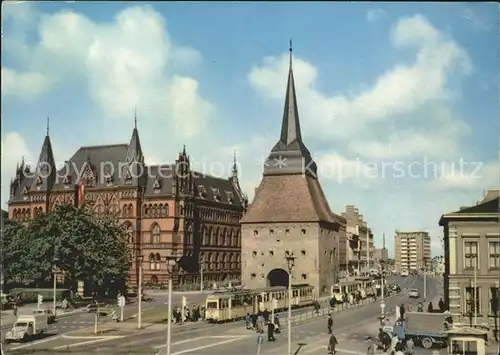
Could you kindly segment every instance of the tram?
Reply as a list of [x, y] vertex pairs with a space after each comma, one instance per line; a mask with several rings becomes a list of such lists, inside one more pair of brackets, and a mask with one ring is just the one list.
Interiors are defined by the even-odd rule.
[[[206, 300], [205, 319], [210, 322], [219, 323], [243, 319], [247, 313], [254, 314], [267, 309], [271, 312], [273, 299], [277, 300], [277, 305], [274, 309], [275, 313], [288, 309], [288, 288], [283, 286], [276, 286], [258, 289], [243, 289], [235, 291], [217, 292], [208, 296]], [[299, 308], [313, 305], [315, 299], [313, 293], [314, 286], [304, 284], [300, 285], [292, 285], [292, 295], [291, 302], [292, 308]]]

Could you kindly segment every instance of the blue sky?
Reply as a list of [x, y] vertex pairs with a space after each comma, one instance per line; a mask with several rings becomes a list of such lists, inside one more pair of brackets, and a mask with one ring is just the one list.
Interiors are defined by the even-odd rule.
[[[437, 224], [440, 214], [478, 201], [484, 189], [498, 187], [499, 78], [498, 45], [498, 5], [485, 3], [172, 3], [32, 3], [10, 4], [3, 3], [2, 100], [2, 204], [8, 197], [8, 183], [21, 156], [33, 161], [37, 158], [45, 131], [46, 116], [51, 116], [51, 135], [57, 162], [66, 161], [79, 146], [127, 142], [131, 134], [135, 105], [138, 112], [139, 130], [148, 162], [171, 162], [184, 143], [200, 171], [227, 176], [234, 148], [238, 152], [243, 187], [251, 198], [262, 174], [261, 158], [267, 154], [279, 137], [286, 79], [288, 40], [294, 39], [294, 68], [304, 140], [322, 169], [321, 181], [333, 211], [340, 213], [348, 203], [358, 206], [380, 242], [384, 232], [392, 252], [394, 229], [425, 229], [431, 231], [434, 252], [438, 253], [440, 231]], [[421, 164], [431, 161], [438, 164], [425, 171]], [[469, 162], [458, 170], [458, 161]], [[404, 173], [395, 174], [396, 164]]]

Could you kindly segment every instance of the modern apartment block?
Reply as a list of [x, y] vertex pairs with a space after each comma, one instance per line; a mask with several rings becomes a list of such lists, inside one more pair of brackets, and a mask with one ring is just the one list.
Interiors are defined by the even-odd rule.
[[431, 243], [429, 233], [425, 231], [405, 231], [395, 230], [395, 244], [394, 248], [395, 256], [395, 265], [397, 271], [406, 270], [410, 271], [415, 270], [421, 270], [425, 267], [430, 267], [431, 259]]

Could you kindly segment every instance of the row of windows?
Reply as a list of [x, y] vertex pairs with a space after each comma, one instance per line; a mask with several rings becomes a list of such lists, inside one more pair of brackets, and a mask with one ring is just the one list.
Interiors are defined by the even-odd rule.
[[[234, 268], [241, 268], [241, 255], [238, 253], [209, 253], [205, 255], [203, 254], [200, 255], [200, 258], [203, 270], [212, 270]], [[148, 258], [149, 266], [149, 270], [161, 270], [162, 268], [166, 268], [165, 260], [162, 261], [161, 255], [158, 253], [151, 253]], [[164, 264], [164, 267], [161, 265]]]
[[[464, 269], [479, 269], [479, 242], [475, 241], [464, 241]], [[488, 245], [488, 268], [500, 268], [500, 242], [496, 241], [490, 241]]]
[[[275, 254], [276, 253], [272, 250], [271, 249], [268, 253], [269, 256], [274, 256]], [[253, 258], [258, 256], [258, 252], [254, 250], [252, 253]], [[301, 255], [304, 256], [307, 254], [305, 250], [301, 250]], [[264, 256], [264, 252], [261, 252], [260, 255], [263, 256]]]
[[[303, 273], [302, 275], [301, 273], [301, 279], [303, 280], [307, 280], [307, 274]], [[253, 280], [257, 277], [255, 273], [252, 273], [251, 275], [251, 279]], [[260, 276], [261, 279], [264, 279], [265, 277], [264, 273], [261, 273]]]
[[[12, 218], [19, 221], [25, 221], [31, 219], [32, 215], [31, 217], [32, 212], [30, 208], [24, 208], [20, 209], [13, 209]], [[38, 216], [39, 214], [43, 212], [43, 210], [40, 206], [39, 208], [35, 208], [33, 209], [34, 217]]]
[[492, 306], [492, 302], [496, 297], [500, 296], [498, 290], [494, 287], [490, 287], [489, 290], [487, 288], [487, 292], [489, 292], [488, 303], [488, 307], [484, 309], [481, 308], [481, 293], [482, 289], [479, 287], [465, 287], [465, 297], [464, 304], [465, 314], [476, 313], [479, 315], [482, 311], [487, 310], [490, 315], [494, 314]]
[[207, 220], [214, 220], [238, 223], [241, 218], [241, 214], [239, 213], [229, 212], [227, 211], [217, 210], [209, 208], [201, 208], [200, 211], [200, 215], [202, 219]]
[[[274, 236], [275, 234], [275, 230], [273, 229], [269, 229], [268, 231], [268, 235], [270, 236]], [[289, 236], [291, 232], [290, 229], [285, 229], [285, 236]], [[259, 230], [254, 230], [253, 233], [254, 236], [259, 236]], [[306, 229], [301, 229], [301, 234], [304, 235], [308, 232], [307, 231]]]
[[231, 228], [221, 227], [223, 228], [215, 227], [202, 227], [202, 237], [201, 235], [203, 245], [215, 245], [233, 247], [241, 247], [241, 241], [240, 234], [239, 230], [234, 230]]

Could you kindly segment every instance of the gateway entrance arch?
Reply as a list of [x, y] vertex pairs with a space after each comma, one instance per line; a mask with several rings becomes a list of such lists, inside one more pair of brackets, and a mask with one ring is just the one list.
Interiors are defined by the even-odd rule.
[[271, 270], [267, 276], [267, 287], [282, 286], [288, 287], [289, 279], [288, 272], [283, 269], [278, 268], [276, 269]]

